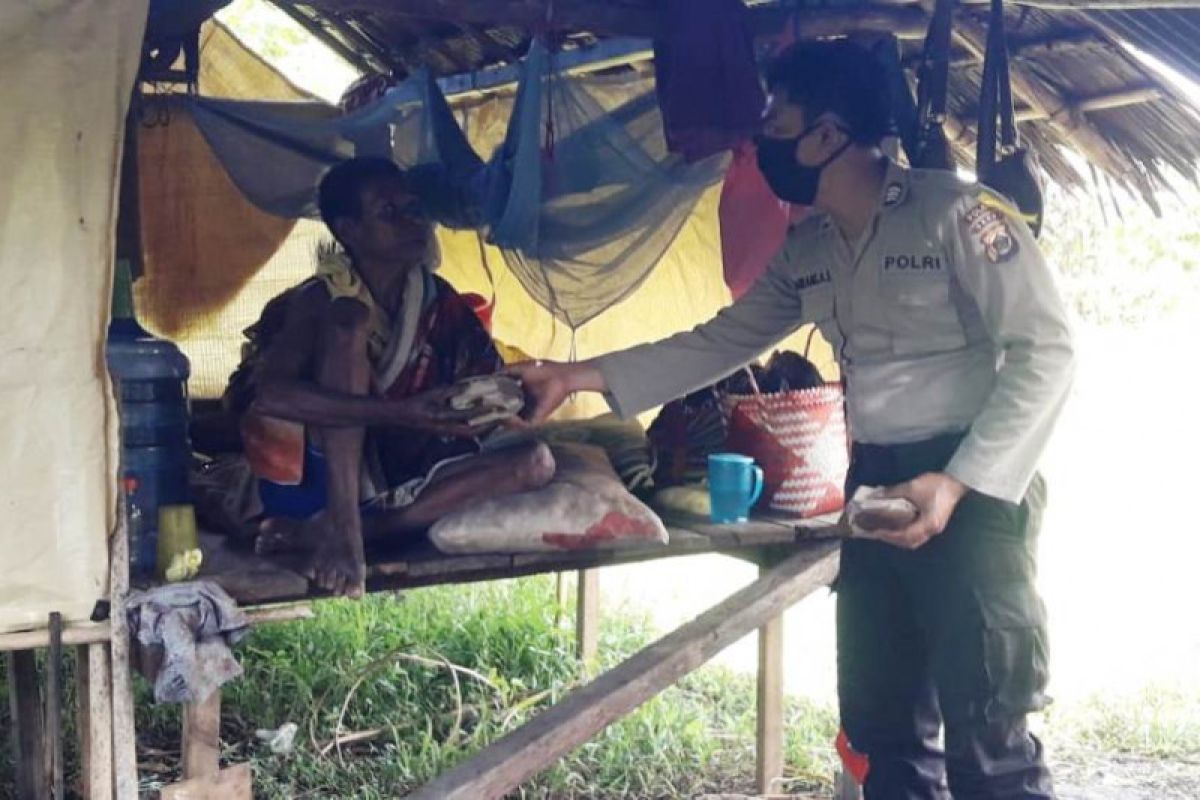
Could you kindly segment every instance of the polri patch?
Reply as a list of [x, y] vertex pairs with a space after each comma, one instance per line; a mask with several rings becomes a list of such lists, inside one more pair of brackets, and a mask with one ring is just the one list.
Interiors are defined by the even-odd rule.
[[1019, 252], [1019, 245], [1004, 214], [995, 208], [993, 204], [981, 202], [966, 212], [964, 219], [970, 236], [976, 239], [983, 250], [986, 258], [992, 263], [996, 264], [1008, 261]]
[[944, 269], [941, 254], [896, 253], [898, 254], [887, 254], [882, 257], [881, 264], [882, 269], [885, 274], [917, 274], [940, 273]]

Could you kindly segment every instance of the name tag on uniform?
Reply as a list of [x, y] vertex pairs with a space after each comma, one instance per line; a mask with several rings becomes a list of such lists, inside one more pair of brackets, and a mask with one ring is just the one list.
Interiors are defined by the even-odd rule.
[[801, 276], [796, 279], [796, 291], [804, 291], [824, 284], [828, 284], [832, 282], [832, 276], [830, 270], [824, 270], [810, 273]]
[[887, 254], [882, 257], [881, 264], [882, 273], [886, 276], [903, 275], [941, 274], [944, 270], [942, 254], [898, 254]]

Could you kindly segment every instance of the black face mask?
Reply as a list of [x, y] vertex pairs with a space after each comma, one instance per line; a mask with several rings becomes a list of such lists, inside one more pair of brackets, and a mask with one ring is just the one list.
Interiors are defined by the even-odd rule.
[[851, 142], [848, 138], [845, 143], [818, 165], [802, 165], [796, 161], [796, 151], [801, 141], [815, 131], [821, 122], [805, 129], [793, 138], [779, 139], [759, 136], [756, 140], [758, 166], [774, 194], [782, 200], [796, 205], [811, 206], [816, 197], [822, 171], [848, 148]]

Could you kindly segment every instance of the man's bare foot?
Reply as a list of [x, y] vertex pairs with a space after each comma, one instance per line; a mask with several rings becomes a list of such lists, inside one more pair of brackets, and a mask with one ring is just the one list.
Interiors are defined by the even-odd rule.
[[333, 594], [360, 599], [365, 593], [365, 563], [361, 527], [357, 524], [335, 526], [329, 514], [318, 514], [308, 521], [314, 526], [307, 532], [314, 536], [315, 548], [303, 574], [320, 588]]

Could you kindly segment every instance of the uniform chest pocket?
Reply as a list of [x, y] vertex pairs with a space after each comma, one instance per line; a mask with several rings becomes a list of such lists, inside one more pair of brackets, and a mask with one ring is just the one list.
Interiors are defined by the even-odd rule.
[[907, 276], [901, 280], [884, 281], [882, 296], [887, 309], [886, 316], [891, 336], [893, 352], [899, 355], [914, 355], [949, 351], [963, 348], [966, 344], [966, 336], [951, 295], [951, 284], [948, 278], [940, 276]]

